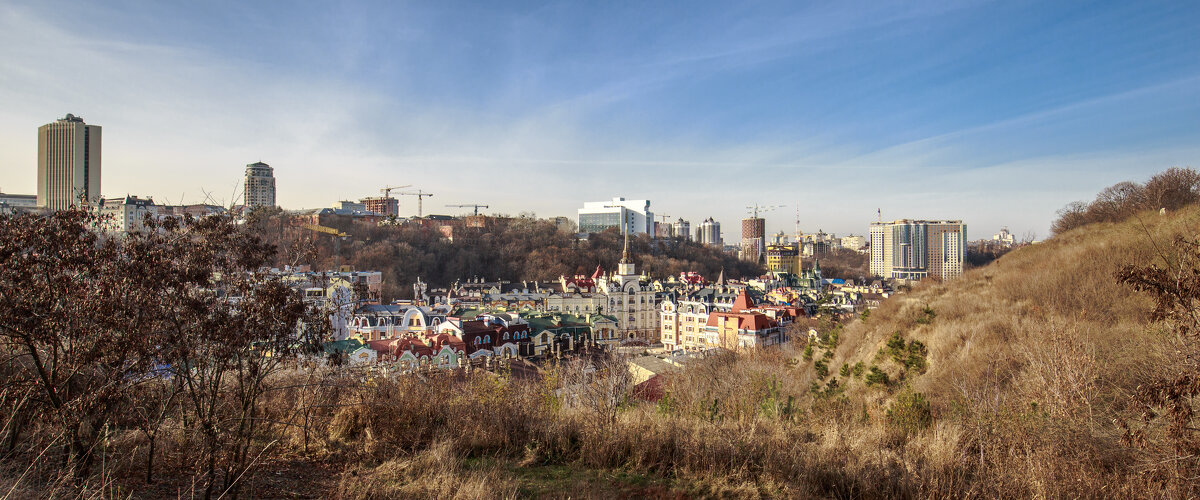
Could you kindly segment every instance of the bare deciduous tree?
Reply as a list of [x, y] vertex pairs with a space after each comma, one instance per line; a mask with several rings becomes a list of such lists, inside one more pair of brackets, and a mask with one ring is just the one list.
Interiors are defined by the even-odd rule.
[[592, 421], [598, 431], [615, 425], [620, 405], [625, 402], [632, 387], [632, 377], [625, 357], [615, 354], [610, 354], [596, 360], [577, 358], [570, 360], [563, 371], [563, 396], [568, 406], [573, 406], [591, 414]]

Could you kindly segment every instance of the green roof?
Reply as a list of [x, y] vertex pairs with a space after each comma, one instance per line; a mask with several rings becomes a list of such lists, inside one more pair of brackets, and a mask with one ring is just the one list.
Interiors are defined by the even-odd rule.
[[552, 328], [557, 328], [559, 324], [553, 317], [545, 316], [535, 316], [526, 318], [526, 320], [530, 326], [531, 334], [536, 334]]
[[325, 343], [321, 346], [325, 354], [347, 354], [365, 345], [356, 339], [345, 339], [347, 340], [333, 341]]
[[464, 320], [472, 320], [478, 317], [484, 311], [477, 309], [468, 309], [460, 312], [457, 316]]

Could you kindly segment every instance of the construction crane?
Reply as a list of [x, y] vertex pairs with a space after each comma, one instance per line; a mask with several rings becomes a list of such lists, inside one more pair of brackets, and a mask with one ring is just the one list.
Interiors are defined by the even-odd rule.
[[334, 246], [334, 254], [340, 254], [340, 244], [341, 240], [347, 238], [348, 234], [335, 228], [314, 224], [302, 224], [303, 228], [316, 232], [327, 234], [333, 236]]
[[319, 225], [311, 224], [303, 224], [302, 227], [313, 231], [322, 233], [329, 234], [336, 237], [345, 237], [349, 235], [334, 228]]
[[467, 207], [474, 207], [474, 215], [479, 216], [479, 208], [489, 208], [489, 205], [469, 204], [456, 204], [458, 205], [451, 204], [446, 205], [446, 207], [460, 207], [458, 208]]
[[[672, 216], [664, 214], [662, 215], [655, 215], [656, 218], [662, 218], [662, 222], [659, 224], [668, 224], [668, 229], [666, 232], [669, 237], [672, 233], [668, 222], [666, 221]], [[656, 227], [655, 233], [656, 238], [659, 233]]]
[[754, 218], [758, 218], [758, 214], [761, 212], [765, 212], [773, 210], [777, 208], [782, 208], [787, 206], [785, 205], [779, 205], [763, 206], [756, 204], [752, 206], [747, 206], [748, 213], [752, 213]]
[[386, 186], [380, 189], [380, 193], [383, 194], [384, 198], [390, 197], [390, 191], [405, 188], [413, 186], [411, 185], [404, 185], [402, 186]]
[[430, 197], [434, 195], [431, 193], [424, 192], [421, 190], [414, 192], [402, 192], [397, 194], [401, 195], [405, 195], [416, 196], [418, 199], [418, 217], [422, 217], [423, 213], [422, 202], [424, 197]]

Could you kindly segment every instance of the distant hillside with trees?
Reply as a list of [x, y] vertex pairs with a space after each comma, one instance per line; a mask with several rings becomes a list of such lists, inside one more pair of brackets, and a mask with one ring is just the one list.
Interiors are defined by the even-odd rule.
[[[277, 212], [260, 214], [249, 222], [257, 232], [281, 249], [276, 265], [310, 264], [316, 269], [332, 269], [346, 264], [357, 270], [377, 270], [383, 272], [385, 298], [402, 298], [411, 295], [410, 284], [419, 278], [435, 287], [447, 286], [455, 281], [476, 277], [514, 282], [552, 280], [577, 274], [591, 275], [598, 265], [606, 271], [615, 270], [622, 253], [623, 237], [614, 229], [594, 234], [585, 240], [578, 240], [573, 233], [562, 230], [551, 220], [526, 217], [489, 219], [489, 227], [457, 231], [453, 242], [443, 236], [438, 229], [414, 224], [372, 226], [348, 221], [329, 225], [349, 235], [339, 242], [332, 236], [297, 227], [286, 220], [287, 215]], [[642, 235], [631, 236], [630, 249], [638, 271], [663, 278], [687, 271], [698, 272], [714, 281], [723, 269], [726, 276], [732, 278], [762, 275], [764, 269], [755, 263], [741, 261], [720, 249], [678, 239], [661, 240]]]
[[1153, 176], [1144, 184], [1128, 181], [1118, 183], [1101, 191], [1092, 202], [1077, 201], [1069, 204], [1057, 213], [1058, 217], [1051, 226], [1052, 233], [1056, 235], [1088, 224], [1100, 222], [1120, 222], [1143, 210], [1162, 210], [1172, 211], [1200, 201], [1200, 173], [1190, 168], [1174, 167]]
[[[836, 248], [815, 258], [820, 265], [823, 277], [828, 279], [835, 278], [854, 280], [858, 282], [869, 282], [874, 278], [869, 269], [869, 254], [843, 248]], [[809, 268], [813, 265], [812, 258], [806, 257], [803, 264], [805, 268]]]

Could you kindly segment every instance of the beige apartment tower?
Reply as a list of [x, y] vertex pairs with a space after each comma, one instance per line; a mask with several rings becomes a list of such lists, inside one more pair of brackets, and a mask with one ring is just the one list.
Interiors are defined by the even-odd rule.
[[872, 274], [886, 278], [918, 280], [928, 277], [949, 279], [962, 275], [966, 238], [966, 225], [959, 220], [911, 220], [905, 219], [888, 222], [875, 222], [870, 224], [870, 270]]
[[38, 128], [38, 150], [37, 205], [52, 210], [60, 210], [79, 205], [82, 200], [89, 204], [97, 203], [101, 198], [101, 126], [85, 124], [82, 118], [69, 114], [63, 118]]
[[273, 175], [273, 168], [262, 161], [246, 165], [244, 189], [244, 204], [245, 208], [260, 207], [276, 207], [276, 187]]

